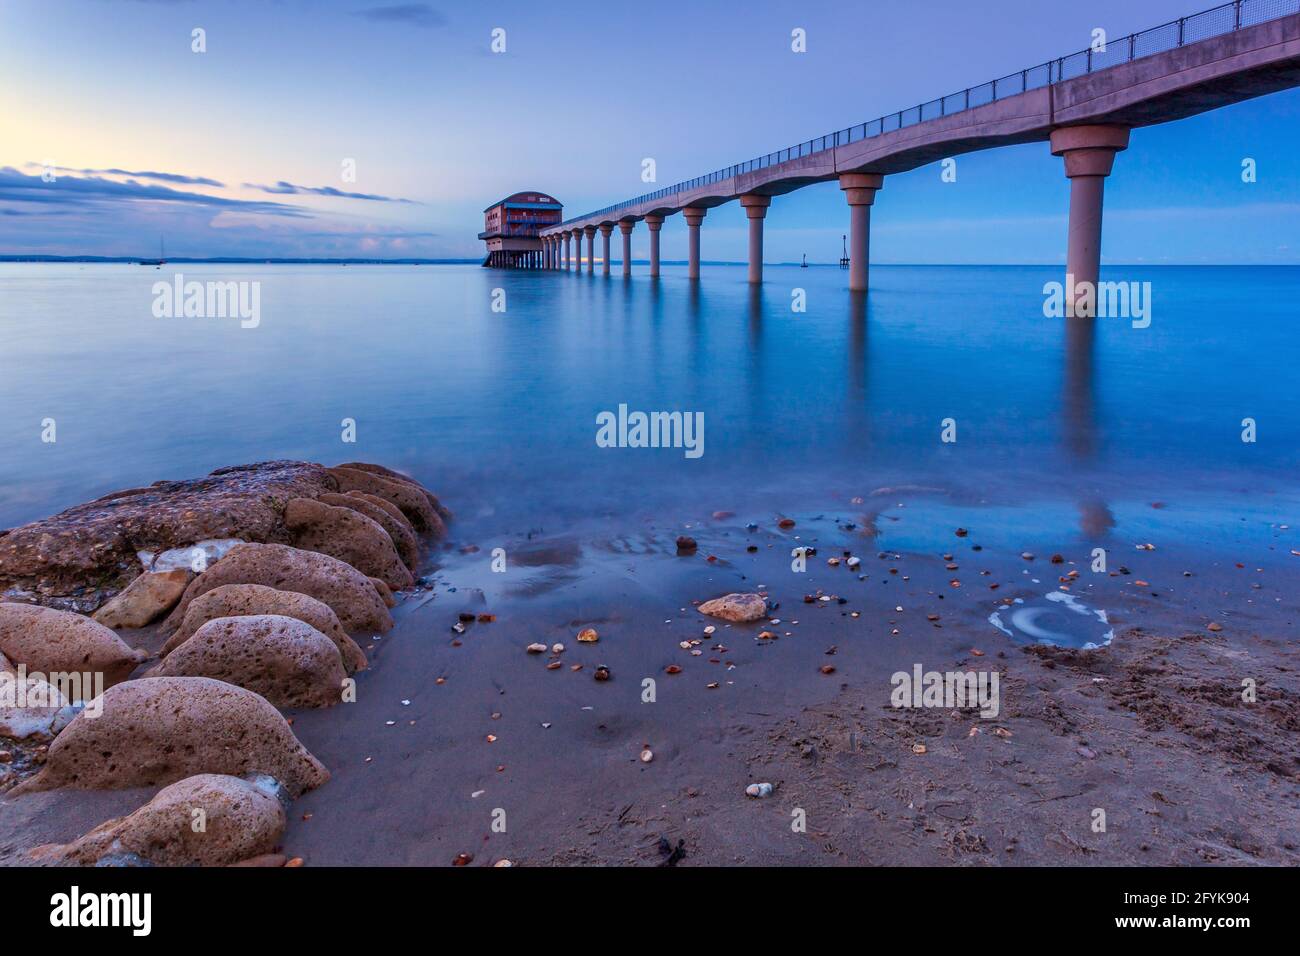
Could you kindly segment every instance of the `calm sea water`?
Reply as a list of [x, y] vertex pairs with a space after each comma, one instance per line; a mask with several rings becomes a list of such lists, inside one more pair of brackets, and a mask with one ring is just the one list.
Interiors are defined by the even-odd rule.
[[[672, 265], [657, 284], [638, 266], [634, 277], [490, 271], [476, 266], [169, 266], [0, 264], [0, 528], [22, 523], [109, 491], [260, 459], [370, 460], [411, 471], [440, 493], [471, 529], [558, 531], [582, 519], [680, 519], [722, 508], [748, 513], [818, 509], [883, 486], [922, 485], [946, 489], [954, 500], [996, 508], [1008, 534], [1105, 510], [1139, 524], [1152, 501], [1176, 506], [1184, 522], [1205, 529], [1250, 514], [1264, 522], [1296, 519], [1300, 410], [1295, 402], [1300, 268], [1115, 267], [1105, 277], [1152, 283], [1152, 325], [1138, 330], [1121, 318], [1072, 323], [1043, 317], [1043, 283], [1060, 278], [1055, 267], [874, 267], [867, 301], [846, 292], [846, 274], [835, 268], [768, 267], [761, 291], [750, 291], [741, 266], [707, 266], [698, 285]], [[152, 284], [179, 271], [189, 279], [260, 282], [261, 325], [246, 330], [234, 319], [155, 318]], [[704, 455], [690, 460], [681, 449], [603, 449], [596, 446], [596, 415], [624, 403], [632, 410], [704, 412]], [[1258, 441], [1241, 441], [1243, 418], [1257, 420]], [[356, 444], [340, 440], [346, 417], [356, 421]], [[956, 422], [956, 443], [941, 442], [942, 421]], [[57, 442], [42, 442], [44, 419], [56, 420]], [[791, 310], [796, 288], [806, 293], [806, 312]], [[505, 311], [491, 309], [497, 288], [504, 290]]]

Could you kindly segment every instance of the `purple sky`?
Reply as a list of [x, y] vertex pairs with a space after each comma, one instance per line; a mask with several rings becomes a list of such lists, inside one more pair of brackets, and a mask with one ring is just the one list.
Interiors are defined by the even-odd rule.
[[[294, 0], [6, 0], [0, 7], [0, 254], [149, 255], [165, 234], [169, 256], [479, 256], [483, 206], [521, 188], [550, 191], [575, 215], [652, 189], [641, 180], [642, 159], [654, 158], [660, 187], [1087, 47], [1097, 26], [1113, 38], [1200, 10], [1206, 0], [1107, 0], [896, 3], [750, 2], [407, 4]], [[1300, 95], [1292, 91], [1137, 133], [1107, 186], [1106, 258], [1134, 262], [1300, 262], [1296, 243]], [[888, 178], [873, 215], [872, 257], [879, 262], [1060, 262], [1068, 190], [1060, 161], [1035, 144], [959, 157], [957, 183], [941, 183], [937, 164]], [[833, 183], [777, 198], [768, 217], [767, 256], [771, 261], [834, 261], [848, 213]], [[704, 224], [704, 258], [743, 260], [745, 219], [737, 204], [713, 210]], [[664, 229], [665, 257], [684, 257], [685, 226], [674, 216]], [[1243, 185], [1239, 172], [1245, 156], [1258, 161], [1259, 182]], [[806, 30], [807, 53], [791, 52], [790, 33]], [[192, 52], [194, 28], [205, 30], [206, 53]], [[490, 50], [495, 28], [505, 30], [505, 53]], [[633, 253], [646, 250], [641, 229]]]

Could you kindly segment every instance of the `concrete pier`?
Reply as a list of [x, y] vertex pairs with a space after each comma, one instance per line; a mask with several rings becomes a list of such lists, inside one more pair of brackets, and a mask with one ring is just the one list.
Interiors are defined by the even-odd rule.
[[876, 193], [883, 185], [883, 176], [878, 174], [860, 173], [850, 173], [839, 176], [839, 182], [851, 210], [849, 287], [850, 291], [866, 291], [868, 287], [869, 237], [871, 207], [874, 203]]
[[542, 235], [644, 219], [650, 232], [651, 276], [659, 276], [659, 231], [666, 216], [685, 211], [691, 234], [691, 276], [698, 275], [699, 220], [707, 209], [740, 199], [749, 219], [749, 281], [760, 284], [764, 217], [757, 197], [783, 196], [816, 183], [838, 181], [850, 207], [853, 254], [848, 257], [850, 289], [862, 293], [868, 286], [871, 207], [885, 175], [908, 171], [952, 157], [1004, 146], [1049, 141], [1052, 153], [1064, 157], [1072, 187], [1068, 263], [1076, 282], [1096, 281], [1099, 269], [1101, 212], [1105, 179], [1116, 153], [1127, 146], [1127, 130], [1173, 121], [1300, 85], [1300, 16], [1286, 4], [1249, 1], [1222, 5], [1127, 37], [1110, 39], [1110, 53], [1096, 58], [1090, 50], [1077, 51], [954, 93], [762, 155], [542, 228]]
[[748, 220], [748, 283], [757, 284], [762, 282], [763, 231], [765, 217], [771, 202], [771, 197], [766, 195], [748, 194], [740, 196], [740, 204], [745, 210]]
[[[1065, 127], [1053, 131], [1050, 137], [1051, 152], [1064, 158], [1066, 175], [1070, 181], [1070, 200], [1066, 272], [1074, 284], [1089, 283], [1094, 291], [1099, 277], [1104, 187], [1105, 178], [1112, 172], [1116, 153], [1127, 148], [1129, 141], [1129, 127], [1115, 125], [1097, 124]], [[1076, 298], [1074, 287], [1069, 287], [1066, 292], [1072, 301]]]
[[650, 234], [650, 277], [656, 277], [660, 276], [660, 233], [661, 232], [664, 216], [651, 214], [643, 217]]
[[635, 221], [619, 221], [619, 226], [622, 237], [622, 274], [625, 279], [631, 276], [631, 237], [635, 223]]
[[697, 207], [687, 207], [682, 211], [689, 228], [688, 245], [688, 279], [696, 279], [700, 278], [700, 226], [707, 212], [707, 208]]

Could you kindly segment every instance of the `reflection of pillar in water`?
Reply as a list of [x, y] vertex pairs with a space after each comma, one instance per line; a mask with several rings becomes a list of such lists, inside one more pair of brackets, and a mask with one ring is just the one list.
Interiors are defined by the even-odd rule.
[[1063, 439], [1069, 455], [1076, 461], [1091, 460], [1096, 455], [1097, 437], [1094, 349], [1095, 345], [1095, 319], [1082, 317], [1065, 318], [1065, 365], [1063, 379]]

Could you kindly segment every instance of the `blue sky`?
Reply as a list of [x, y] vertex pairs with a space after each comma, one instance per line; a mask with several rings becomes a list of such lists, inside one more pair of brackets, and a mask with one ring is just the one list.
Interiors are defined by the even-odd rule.
[[[1113, 38], [1200, 10], [1208, 1], [933, 0], [923, 7], [893, 2], [703, 2], [398, 3], [328, 0], [0, 0], [0, 254], [152, 255], [162, 233], [170, 256], [479, 256], [483, 206], [519, 189], [554, 193], [572, 215], [644, 192], [640, 163], [650, 156], [663, 186], [1087, 47], [1096, 26]], [[1300, 93], [1289, 91], [1174, 123], [1137, 130], [1108, 183], [1104, 255], [1113, 262], [1300, 263], [1294, 223], [1300, 220]], [[962, 155], [956, 183], [942, 183], [938, 164], [889, 177], [873, 212], [872, 257], [876, 262], [1062, 262], [1068, 182], [1044, 143]], [[775, 200], [766, 223], [768, 261], [834, 261], [849, 215], [836, 185], [821, 184]], [[745, 218], [735, 203], [710, 211], [702, 235], [705, 259], [744, 259]], [[677, 215], [664, 226], [664, 256], [685, 257], [685, 225]], [[1258, 182], [1241, 183], [1241, 160], [1256, 159]], [[807, 53], [790, 52], [790, 31], [807, 32]], [[506, 53], [490, 52], [493, 29], [505, 29]], [[195, 27], [206, 31], [206, 53], [191, 52]], [[355, 160], [355, 182], [341, 175], [346, 159]], [[46, 162], [56, 167], [54, 184], [40, 179]], [[638, 229], [633, 253], [644, 253], [646, 233]]]

